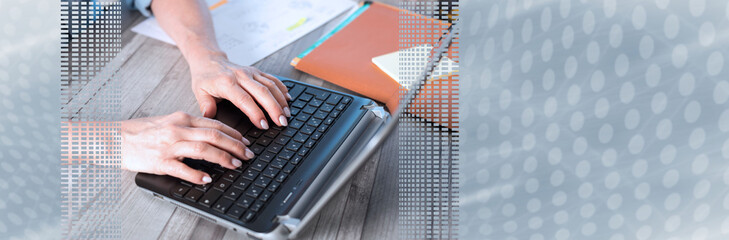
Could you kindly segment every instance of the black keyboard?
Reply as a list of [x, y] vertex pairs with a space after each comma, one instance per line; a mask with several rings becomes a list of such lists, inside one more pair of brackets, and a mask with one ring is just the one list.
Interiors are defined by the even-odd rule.
[[279, 188], [306, 158], [308, 154], [322, 136], [348, 106], [353, 98], [332, 92], [306, 86], [289, 81], [284, 81], [293, 100], [289, 102], [292, 116], [288, 120], [289, 124], [286, 128], [277, 126], [269, 120], [269, 130], [263, 130], [253, 127], [243, 134], [252, 144], [248, 147], [257, 155], [252, 159], [244, 162], [240, 168], [232, 170], [202, 160], [184, 159], [185, 163], [193, 168], [207, 172], [213, 180], [210, 184], [196, 185], [186, 181], [180, 181], [171, 190], [171, 195], [189, 202], [197, 203], [199, 206], [244, 222], [252, 222], [256, 217], [258, 212], [262, 211]]

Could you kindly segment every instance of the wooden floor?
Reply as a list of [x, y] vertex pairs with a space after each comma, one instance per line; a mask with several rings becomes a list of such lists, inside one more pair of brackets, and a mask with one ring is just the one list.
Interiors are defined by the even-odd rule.
[[[118, 87], [122, 90], [120, 119], [137, 118], [167, 114], [177, 111], [183, 111], [200, 116], [198, 106], [191, 91], [189, 67], [178, 49], [174, 46], [136, 34], [125, 27], [123, 34], [123, 48], [112, 64], [120, 66], [115, 78]], [[392, 239], [397, 237], [397, 144], [397, 134], [393, 134], [383, 148], [378, 151], [349, 185], [338, 194], [305, 232], [304, 239]], [[184, 210], [142, 192], [133, 182], [134, 172], [122, 172], [121, 205], [120, 213], [122, 224], [122, 232], [125, 239], [248, 239], [244, 235], [226, 229]], [[341, 16], [259, 62], [254, 66], [266, 72], [341, 91], [346, 90], [294, 69], [289, 64], [290, 60], [308, 47], [326, 32], [333, 28]], [[144, 19], [135, 11], [124, 20], [132, 22], [124, 26], [132, 26]], [[74, 101], [89, 101], [92, 99], [74, 99]]]

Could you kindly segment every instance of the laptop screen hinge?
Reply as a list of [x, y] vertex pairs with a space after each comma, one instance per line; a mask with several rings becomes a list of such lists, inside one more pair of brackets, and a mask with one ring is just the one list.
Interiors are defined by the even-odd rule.
[[291, 217], [289, 215], [285, 215], [283, 216], [279, 215], [277, 218], [279, 223], [286, 228], [289, 232], [290, 233], [294, 232], [298, 227], [301, 221], [300, 219]]
[[373, 102], [369, 103], [371, 104], [364, 105], [360, 108], [369, 110], [377, 117], [381, 119], [384, 119], [388, 117], [389, 113], [381, 106], [380, 106]]

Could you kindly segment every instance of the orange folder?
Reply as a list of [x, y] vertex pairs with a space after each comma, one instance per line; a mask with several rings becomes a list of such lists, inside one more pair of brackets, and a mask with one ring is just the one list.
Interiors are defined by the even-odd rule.
[[[398, 44], [399, 18], [400, 14], [415, 14], [385, 4], [374, 2], [353, 19], [341, 28], [336, 30], [327, 37], [295, 59], [291, 63], [295, 68], [340, 86], [351, 90], [385, 104], [392, 114], [398, 106], [401, 89], [400, 84], [383, 72], [372, 63], [371, 58], [400, 50]], [[416, 106], [408, 110], [412, 114], [449, 127], [458, 119], [454, 114], [456, 93], [452, 93], [444, 99], [441, 96], [443, 87], [450, 87], [447, 91], [454, 92], [453, 83], [449, 78], [439, 80], [429, 80], [429, 84], [437, 84], [437, 91], [422, 91], [415, 100]], [[450, 113], [445, 118], [441, 117], [444, 112]], [[417, 106], [425, 104], [433, 105], [430, 107]], [[426, 94], [431, 94], [439, 96], [426, 96]]]

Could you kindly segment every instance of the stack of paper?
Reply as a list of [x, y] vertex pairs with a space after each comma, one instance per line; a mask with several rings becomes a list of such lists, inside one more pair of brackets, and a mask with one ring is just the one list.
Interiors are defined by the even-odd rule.
[[[242, 65], [250, 65], [262, 59], [315, 29], [346, 11], [355, 8], [357, 3], [349, 1], [315, 0], [277, 0], [255, 1], [239, 0], [235, 1], [219, 0], [208, 0], [210, 8], [217, 40], [221, 48], [228, 56], [232, 62]], [[160, 27], [155, 18], [150, 18], [134, 27], [133, 31], [171, 44], [175, 43]]]

